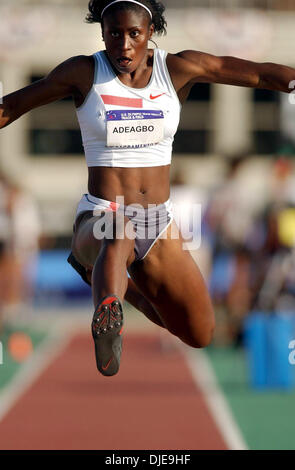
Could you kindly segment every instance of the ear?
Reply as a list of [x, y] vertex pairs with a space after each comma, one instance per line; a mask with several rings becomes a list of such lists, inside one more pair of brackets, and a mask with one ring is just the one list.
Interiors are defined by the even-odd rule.
[[149, 37], [149, 39], [151, 39], [155, 31], [155, 28], [153, 22], [150, 26]]

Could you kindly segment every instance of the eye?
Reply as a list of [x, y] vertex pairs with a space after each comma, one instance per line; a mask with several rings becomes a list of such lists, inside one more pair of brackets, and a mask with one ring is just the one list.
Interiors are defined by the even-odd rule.
[[130, 36], [134, 38], [135, 37], [139, 36], [140, 32], [137, 30], [135, 30], [131, 32], [130, 35]]
[[111, 32], [111, 36], [114, 38], [118, 38], [119, 37], [119, 33], [117, 32]]

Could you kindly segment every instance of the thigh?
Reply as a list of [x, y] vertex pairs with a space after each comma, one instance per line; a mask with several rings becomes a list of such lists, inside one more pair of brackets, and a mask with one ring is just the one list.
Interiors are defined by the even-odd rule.
[[[150, 252], [143, 260], [132, 264], [129, 268], [129, 272], [133, 280], [144, 295], [155, 307], [162, 321], [169, 331], [178, 336], [189, 344], [198, 346], [207, 345], [211, 340], [214, 323], [214, 314], [208, 291], [204, 280], [197, 265], [188, 251], [184, 249], [185, 243], [174, 221], [167, 231], [165, 238], [159, 239]], [[177, 233], [177, 238], [172, 238], [172, 234]]]
[[[93, 215], [93, 211], [88, 211], [78, 217], [75, 223], [71, 249], [77, 261], [87, 269], [92, 269], [98, 256], [103, 248], [107, 247], [107, 245], [113, 245], [119, 250], [127, 256], [127, 265], [131, 264], [134, 260], [134, 239], [130, 236], [130, 221], [127, 217], [119, 216], [113, 212], [107, 212], [102, 210], [100, 214]], [[127, 224], [129, 229], [125, 229]]]
[[76, 220], [74, 226], [74, 233], [73, 233], [71, 249], [75, 257], [79, 263], [88, 269], [92, 268], [99, 253], [101, 248], [101, 241], [94, 238], [94, 226], [97, 220], [97, 216], [93, 216], [93, 211], [87, 211], [80, 215]]

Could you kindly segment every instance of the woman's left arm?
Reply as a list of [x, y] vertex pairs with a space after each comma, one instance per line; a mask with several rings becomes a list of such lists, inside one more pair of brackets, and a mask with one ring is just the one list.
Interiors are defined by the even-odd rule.
[[285, 92], [290, 93], [295, 87], [295, 69], [287, 66], [268, 62], [264, 63], [259, 63], [229, 56], [216, 56], [202, 52], [186, 50], [175, 55], [185, 60], [183, 69], [190, 83], [203, 82], [225, 84], [255, 88], [260, 88]]

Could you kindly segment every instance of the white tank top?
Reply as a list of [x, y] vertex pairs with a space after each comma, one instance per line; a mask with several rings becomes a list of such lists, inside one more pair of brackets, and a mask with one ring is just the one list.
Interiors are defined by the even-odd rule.
[[123, 84], [115, 74], [105, 52], [101, 51], [94, 54], [95, 64], [95, 72], [93, 85], [84, 102], [76, 111], [81, 130], [83, 145], [88, 166], [125, 167], [148, 167], [166, 165], [171, 164], [172, 145], [179, 122], [181, 105], [169, 75], [166, 63], [167, 52], [155, 48], [154, 53], [153, 71], [149, 84], [144, 88], [132, 88]]

